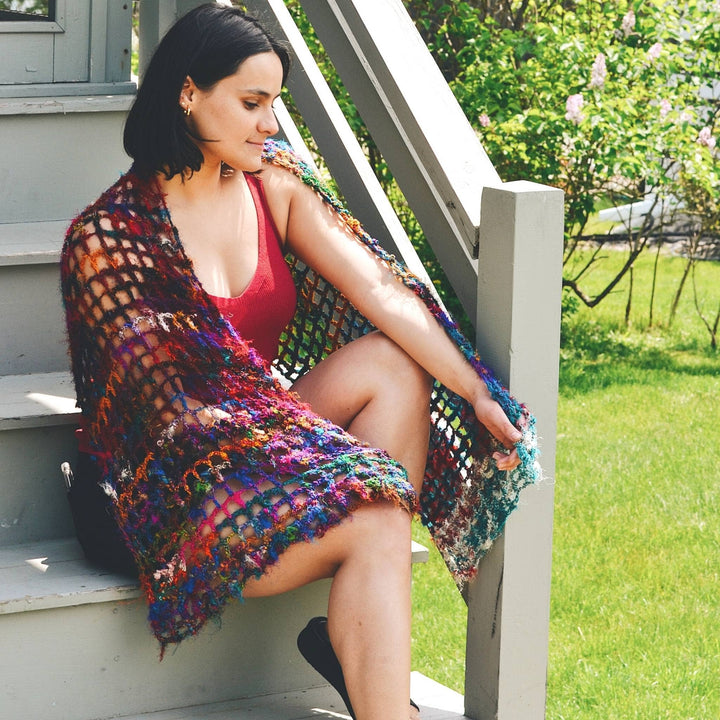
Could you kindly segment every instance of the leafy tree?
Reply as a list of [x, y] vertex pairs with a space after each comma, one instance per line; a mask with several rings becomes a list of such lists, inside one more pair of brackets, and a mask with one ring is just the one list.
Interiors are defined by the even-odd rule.
[[[582, 0], [574, 3], [496, 2], [494, 12], [488, 11], [488, 3], [448, 2], [444, 4], [411, 0], [407, 5], [503, 179], [527, 178], [563, 188], [566, 194], [565, 285], [590, 307], [598, 304], [613, 291], [651, 241], [668, 240], [680, 221], [692, 225], [692, 235], [700, 235], [716, 244], [718, 234], [707, 212], [720, 192], [716, 138], [720, 105], [711, 90], [720, 79], [719, 44], [720, 4], [703, 1], [610, 3]], [[583, 281], [594, 264], [602, 260], [605, 242], [623, 240], [627, 248], [627, 261], [618, 275], [594, 296], [584, 290]], [[611, 236], [597, 220], [597, 209], [620, 206], [646, 198], [649, 212], [625, 214]], [[575, 252], [589, 240], [597, 242], [591, 260], [578, 264]]]
[[[562, 188], [566, 195], [564, 283], [568, 291], [589, 307], [600, 303], [632, 274], [633, 262], [650, 247], [683, 237], [688, 264], [684, 278], [692, 278], [693, 263], [720, 250], [717, 211], [720, 183], [716, 138], [720, 129], [720, 4], [717, 0], [602, 2], [598, 0], [405, 0], [406, 6], [503, 180], [528, 179]], [[403, 218], [414, 241], [422, 243], [421, 234], [363, 124], [302, 13], [298, 0], [287, 0], [378, 175]], [[620, 271], [605, 287], [591, 294], [586, 279], [611, 248], [623, 248], [627, 257]], [[618, 208], [617, 222], [600, 222], [597, 211]], [[687, 284], [682, 277], [678, 284], [677, 301]], [[593, 247], [590, 259], [578, 250]], [[646, 200], [644, 211], [631, 203]], [[626, 317], [633, 299], [629, 292]], [[652, 298], [648, 316], [653, 318]]]

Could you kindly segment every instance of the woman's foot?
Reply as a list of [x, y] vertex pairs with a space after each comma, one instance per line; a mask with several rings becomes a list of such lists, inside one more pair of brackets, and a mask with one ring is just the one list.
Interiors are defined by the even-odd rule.
[[[330, 641], [327, 628], [327, 617], [314, 617], [299, 634], [297, 640], [298, 649], [309, 664], [329, 682], [341, 696], [351, 717], [356, 718], [348, 695], [341, 666]], [[410, 699], [410, 720], [419, 720], [420, 715], [418, 706]]]

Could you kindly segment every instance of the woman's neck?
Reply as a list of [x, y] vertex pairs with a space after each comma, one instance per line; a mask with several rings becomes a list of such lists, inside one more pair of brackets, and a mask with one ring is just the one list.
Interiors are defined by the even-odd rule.
[[187, 206], [203, 203], [217, 199], [219, 195], [227, 184], [228, 179], [232, 177], [233, 172], [229, 170], [220, 162], [217, 166], [210, 166], [204, 165], [197, 171], [183, 175], [177, 174], [168, 180], [163, 174], [158, 174], [158, 181], [161, 191], [167, 196], [171, 197], [175, 205], [181, 204]]

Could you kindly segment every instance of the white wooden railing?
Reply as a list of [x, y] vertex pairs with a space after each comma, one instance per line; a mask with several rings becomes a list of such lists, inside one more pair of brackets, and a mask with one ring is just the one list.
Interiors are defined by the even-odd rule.
[[[302, 5], [400, 187], [468, 315], [476, 324], [477, 348], [517, 397], [528, 403], [539, 420], [544, 481], [524, 493], [502, 536], [482, 563], [478, 580], [468, 588], [465, 714], [477, 720], [540, 720], [545, 714], [550, 589], [563, 221], [563, 197], [561, 191], [529, 182], [502, 182], [399, 0], [303, 0]], [[287, 86], [351, 210], [388, 249], [399, 254], [416, 273], [426, 274], [282, 0], [247, 0], [245, 6], [292, 46], [295, 62]], [[179, 14], [200, 3], [196, 0], [141, 0], [140, 41], [141, 70], [158, 39]], [[298, 148], [302, 143], [288, 115], [279, 109], [282, 132]]]

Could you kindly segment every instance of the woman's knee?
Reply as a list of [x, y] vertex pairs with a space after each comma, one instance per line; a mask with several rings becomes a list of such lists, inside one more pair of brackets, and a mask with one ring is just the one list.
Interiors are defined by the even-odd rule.
[[382, 377], [386, 382], [401, 386], [406, 393], [410, 392], [421, 398], [429, 397], [432, 389], [433, 381], [432, 376], [396, 343], [381, 332], [377, 331], [363, 339], [369, 344], [369, 354], [376, 366], [383, 370]]
[[389, 501], [378, 501], [363, 506], [351, 514], [349, 524], [355, 537], [356, 549], [375, 555], [393, 557], [402, 557], [408, 553], [411, 539], [411, 514], [405, 509]]

